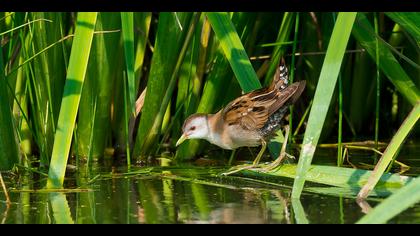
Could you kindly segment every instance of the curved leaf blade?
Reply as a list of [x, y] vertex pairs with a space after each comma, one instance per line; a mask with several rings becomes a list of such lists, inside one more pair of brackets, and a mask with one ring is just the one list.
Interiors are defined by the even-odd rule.
[[229, 62], [234, 73], [241, 87], [244, 92], [249, 92], [256, 89], [261, 88], [261, 85], [249, 59], [241, 41], [231, 20], [226, 12], [207, 12], [206, 14], [215, 33], [217, 37], [220, 42], [221, 47], [226, 57]]
[[418, 46], [420, 46], [420, 24], [419, 26], [420, 18], [420, 14], [417, 12], [386, 12], [385, 14], [400, 25], [416, 39]]
[[385, 223], [393, 217], [397, 215], [414, 204], [420, 201], [420, 177], [417, 178], [395, 193], [378, 205], [371, 211], [357, 222], [357, 224], [376, 224]]
[[[402, 95], [414, 106], [420, 100], [420, 91], [401, 66], [397, 60], [392, 53], [389, 47], [385, 45], [383, 40], [379, 40], [379, 57], [380, 64], [379, 66], [382, 71], [387, 77], [395, 86]], [[377, 37], [372, 26], [369, 22], [367, 18], [364, 14], [359, 14], [355, 26], [353, 29], [352, 34], [367, 51], [374, 61], [376, 57], [376, 45]]]

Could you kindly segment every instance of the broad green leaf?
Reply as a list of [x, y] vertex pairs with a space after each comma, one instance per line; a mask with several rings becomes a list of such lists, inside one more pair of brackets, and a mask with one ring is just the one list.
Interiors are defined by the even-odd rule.
[[[138, 28], [140, 29], [140, 34], [138, 35], [136, 48], [135, 61], [134, 67], [135, 71], [135, 80], [140, 79], [140, 78], [142, 74], [142, 68], [144, 60], [146, 48], [146, 46], [149, 34], [150, 24], [152, 16], [152, 12], [142, 12], [138, 13], [134, 13], [134, 19], [135, 23], [139, 24]], [[136, 84], [138, 88], [138, 81], [136, 81]]]
[[244, 92], [249, 92], [262, 87], [255, 72], [251, 64], [240, 39], [236, 31], [234, 26], [227, 13], [215, 12], [208, 12], [206, 14], [215, 33], [217, 38], [220, 42], [221, 47], [226, 57], [229, 62], [236, 77], [240, 85]]
[[306, 174], [310, 167], [312, 160], [330, 104], [337, 80], [341, 65], [353, 25], [357, 13], [351, 12], [344, 13], [339, 13], [331, 37], [328, 47], [315, 94], [311, 111], [309, 116], [308, 123], [303, 142], [298, 164], [297, 175], [293, 185], [292, 198], [299, 198], [305, 182]]
[[[359, 169], [331, 166], [315, 165], [311, 165], [306, 174], [305, 179], [310, 182], [344, 188], [360, 189], [363, 185], [367, 183], [372, 171]], [[263, 178], [267, 179], [267, 182], [275, 182], [276, 178], [281, 177], [293, 178], [296, 179], [299, 170], [299, 166], [292, 164], [284, 164], [274, 170], [266, 173], [258, 171], [251, 171], [249, 170], [241, 172], [246, 176], [251, 177]], [[412, 178], [407, 176], [402, 176], [398, 174], [385, 173], [379, 178], [377, 187], [385, 189], [390, 188], [400, 188], [402, 187], [412, 180]], [[353, 195], [357, 195], [357, 191], [353, 191]]]
[[61, 188], [63, 185], [66, 167], [71, 145], [71, 142], [81, 95], [89, 57], [97, 15], [97, 13], [82, 12], [78, 14], [74, 39], [71, 52], [68, 71], [58, 120], [50, 166], [48, 174], [47, 188]]

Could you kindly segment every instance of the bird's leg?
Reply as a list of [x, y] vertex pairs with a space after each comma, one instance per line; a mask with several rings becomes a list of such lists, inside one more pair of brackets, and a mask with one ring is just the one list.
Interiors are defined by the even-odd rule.
[[257, 156], [253, 162], [253, 164], [249, 165], [242, 166], [238, 168], [239, 167], [234, 167], [230, 169], [230, 171], [222, 173], [222, 175], [228, 175], [239, 172], [240, 171], [253, 168], [257, 166], [259, 163], [259, 162], [263, 155], [267, 145], [266, 141], [262, 139], [261, 141], [262, 147], [260, 151]]
[[281, 150], [278, 158], [266, 167], [262, 169], [264, 170], [262, 171], [269, 171], [274, 169], [279, 166], [282, 162], [284, 158], [286, 155], [290, 156], [290, 155], [286, 153], [286, 148], [288, 140], [290, 128], [289, 129], [289, 125], [286, 125], [285, 128], [285, 135], [284, 142], [283, 142]]
[[234, 149], [231, 153], [228, 163], [228, 166], [231, 166], [234, 159], [236, 153], [236, 149]]
[[253, 163], [253, 166], [259, 165], [258, 164], [265, 151], [267, 145], [266, 141], [262, 139], [261, 141], [262, 147], [260, 151], [255, 159]]

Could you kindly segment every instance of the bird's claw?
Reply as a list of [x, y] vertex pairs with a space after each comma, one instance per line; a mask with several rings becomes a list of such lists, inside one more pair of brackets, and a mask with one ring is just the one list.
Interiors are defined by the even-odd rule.
[[220, 175], [222, 176], [226, 176], [239, 172], [243, 170], [247, 170], [256, 168], [258, 166], [254, 164], [249, 164], [251, 165], [237, 166], [231, 168], [226, 172], [221, 173]]

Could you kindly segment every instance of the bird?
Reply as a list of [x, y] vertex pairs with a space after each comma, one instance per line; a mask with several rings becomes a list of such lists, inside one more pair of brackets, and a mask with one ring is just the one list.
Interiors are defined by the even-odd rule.
[[295, 103], [301, 95], [305, 88], [306, 81], [304, 80], [289, 85], [289, 73], [284, 58], [281, 58], [271, 83], [268, 87], [258, 89], [242, 95], [230, 102], [223, 108], [213, 114], [207, 114], [199, 113], [193, 114], [186, 119], [182, 127], [182, 134], [175, 145], [178, 146], [188, 139], [203, 139], [224, 149], [233, 150], [243, 147], [252, 147], [263, 146], [250, 167], [257, 166], [264, 152], [269, 141], [281, 127], [285, 116], [288, 111], [289, 106]]

